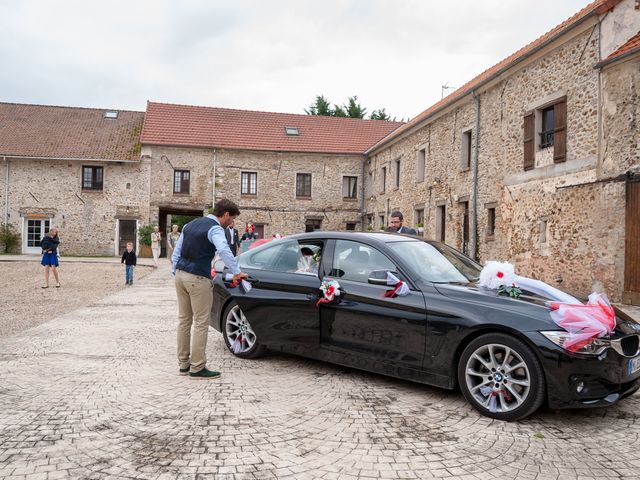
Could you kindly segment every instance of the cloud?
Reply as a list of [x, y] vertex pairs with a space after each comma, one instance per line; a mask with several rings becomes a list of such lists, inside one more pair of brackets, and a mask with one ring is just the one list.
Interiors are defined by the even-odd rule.
[[493, 0], [448, 3], [417, 0], [323, 0], [242, 1], [194, 0], [183, 2], [156, 0], [93, 2], [77, 0], [50, 2], [23, 0], [19, 2], [0, 2], [0, 54], [5, 72], [0, 78], [0, 101], [122, 108], [143, 110], [147, 100], [302, 113], [317, 94], [324, 94], [335, 103], [344, 103], [349, 95], [357, 95], [369, 111], [384, 107], [390, 114], [406, 118], [415, 115], [439, 99], [443, 83], [459, 86], [578, 11], [585, 3], [572, 0], [559, 3], [549, 0], [500, 2]]

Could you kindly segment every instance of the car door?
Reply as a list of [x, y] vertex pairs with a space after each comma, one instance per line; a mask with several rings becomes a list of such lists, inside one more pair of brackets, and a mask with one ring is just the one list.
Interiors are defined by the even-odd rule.
[[230, 290], [262, 342], [270, 348], [289, 352], [310, 354], [319, 348], [319, 311], [315, 305], [320, 284], [318, 271], [324, 243], [320, 240], [299, 241], [291, 239], [272, 240], [268, 245], [254, 250], [250, 250], [239, 257], [242, 270], [250, 275], [252, 288], [248, 294]]
[[321, 305], [321, 348], [342, 354], [345, 362], [361, 368], [388, 372], [388, 367], [405, 367], [420, 369], [423, 362], [426, 338], [426, 313], [424, 297], [420, 291], [411, 289], [407, 296], [385, 297], [384, 293], [393, 287], [369, 283], [369, 277], [373, 271], [388, 270], [402, 278], [395, 264], [380, 250], [364, 243], [348, 240], [336, 240], [334, 245], [332, 269], [324, 278], [338, 281], [342, 293], [336, 302]]

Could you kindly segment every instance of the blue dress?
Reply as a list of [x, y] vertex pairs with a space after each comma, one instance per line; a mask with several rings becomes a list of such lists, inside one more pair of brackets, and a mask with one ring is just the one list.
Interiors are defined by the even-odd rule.
[[46, 266], [53, 266], [58, 267], [59, 265], [57, 252], [57, 248], [60, 242], [58, 237], [52, 237], [48, 236], [43, 237], [41, 241], [41, 247], [43, 251], [41, 265]]

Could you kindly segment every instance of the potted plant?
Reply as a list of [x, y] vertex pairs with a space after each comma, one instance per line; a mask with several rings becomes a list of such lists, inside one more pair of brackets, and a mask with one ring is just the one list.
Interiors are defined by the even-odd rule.
[[138, 257], [147, 258], [152, 258], [151, 245], [151, 234], [153, 230], [153, 225], [149, 225], [145, 225], [138, 228], [138, 235], [140, 247], [140, 251], [138, 253]]
[[424, 224], [421, 222], [420, 222], [416, 224], [417, 230], [420, 235], [422, 235], [424, 232]]

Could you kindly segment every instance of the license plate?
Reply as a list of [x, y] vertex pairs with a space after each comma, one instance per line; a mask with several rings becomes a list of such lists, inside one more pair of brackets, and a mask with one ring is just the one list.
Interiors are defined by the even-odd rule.
[[640, 356], [639, 356], [630, 360], [628, 364], [628, 375], [630, 375], [640, 370]]

